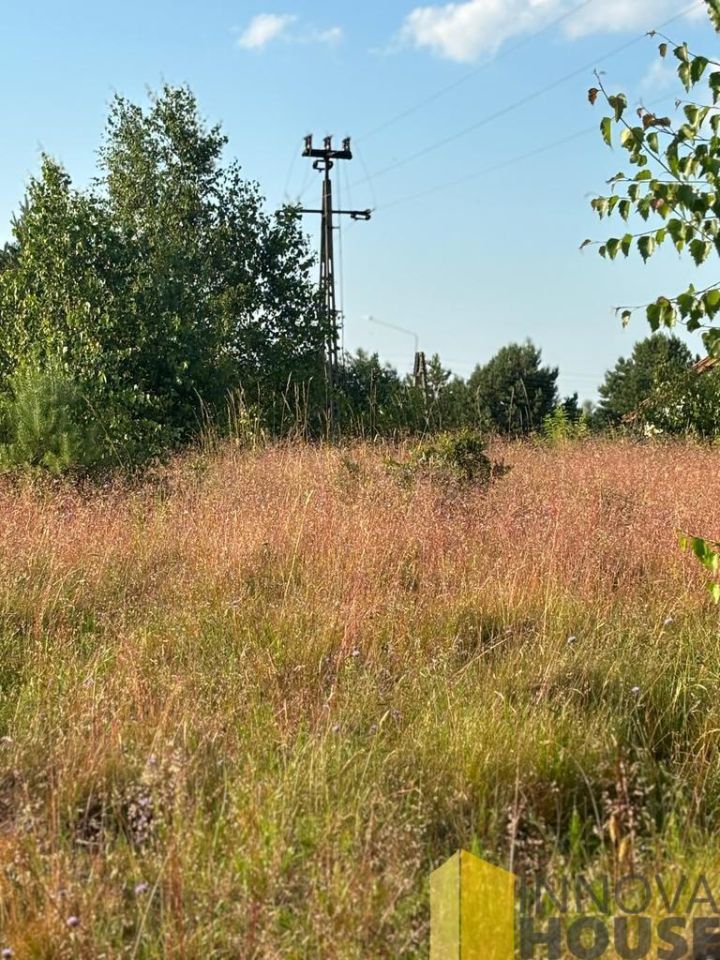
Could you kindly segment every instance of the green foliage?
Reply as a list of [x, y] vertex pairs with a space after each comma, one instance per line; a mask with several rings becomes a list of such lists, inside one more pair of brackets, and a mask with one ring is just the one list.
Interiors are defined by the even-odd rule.
[[18, 250], [15, 244], [7, 243], [2, 247], [0, 247], [0, 273], [4, 270], [12, 266], [16, 263]]
[[478, 366], [469, 378], [468, 386], [473, 402], [478, 424], [501, 433], [526, 434], [541, 427], [546, 417], [552, 413], [558, 400], [556, 383], [559, 369], [541, 366], [541, 351], [528, 340], [525, 344], [511, 344], [503, 348], [484, 366]]
[[452, 376], [451, 371], [443, 367], [438, 354], [434, 355], [428, 363], [427, 390], [416, 384], [412, 376], [402, 378], [392, 366], [382, 363], [377, 355], [358, 350], [356, 354], [346, 356], [344, 366], [339, 375], [336, 394], [336, 416], [342, 432], [363, 436], [400, 436], [414, 433], [459, 428], [473, 422], [473, 410], [467, 385], [462, 378]]
[[[697, 268], [720, 252], [720, 63], [690, 51], [686, 43], [676, 45], [663, 36], [658, 55], [665, 59], [670, 46], [677, 62], [676, 73], [686, 93], [695, 99], [678, 99], [676, 106], [683, 112], [674, 120], [641, 107], [637, 110], [638, 123], [630, 123], [624, 116], [628, 100], [623, 94], [609, 95], [598, 73], [596, 86], [588, 92], [593, 105], [601, 93], [614, 115], [601, 120], [601, 135], [609, 146], [613, 122], [620, 128], [620, 143], [636, 173], [627, 174], [621, 171], [608, 181], [612, 187], [612, 196], [596, 198], [591, 204], [601, 218], [617, 213], [626, 223], [632, 213], [653, 227], [611, 238], [599, 246], [600, 254], [613, 260], [620, 251], [627, 258], [634, 245], [645, 263], [663, 244], [672, 244], [679, 254], [687, 250]], [[647, 320], [653, 332], [683, 323], [689, 331], [702, 330], [705, 347], [711, 356], [720, 356], [720, 330], [712, 326], [720, 309], [720, 282], [698, 290], [692, 282], [687, 290], [673, 297], [662, 295], [646, 307]], [[715, 381], [696, 378], [699, 388], [681, 370], [679, 395], [675, 377], [671, 388], [656, 381], [646, 403], [655, 407], [654, 418], [659, 415], [674, 426], [687, 414], [684, 407], [685, 394], [690, 396], [695, 416], [704, 420], [710, 410], [716, 432], [718, 405], [714, 395]], [[682, 535], [681, 544], [693, 550], [699, 561], [716, 576], [720, 557], [717, 547], [700, 538]], [[605, 381], [604, 403], [611, 401], [613, 392], [621, 393], [628, 370], [616, 369], [616, 382]], [[709, 16], [716, 30], [720, 31], [720, 0], [706, 0]], [[720, 584], [715, 579], [709, 586], [715, 602], [720, 601]], [[630, 308], [618, 308], [624, 324], [633, 316]]]
[[720, 603], [720, 583], [717, 578], [720, 567], [720, 543], [709, 541], [703, 538], [680, 533], [679, 540], [681, 548], [692, 552], [705, 569], [711, 574], [712, 578], [706, 586], [715, 603]]
[[469, 425], [477, 425], [477, 419], [468, 382], [460, 377], [452, 375], [451, 371], [443, 367], [439, 356], [434, 354], [428, 364], [428, 390], [429, 394], [428, 419], [429, 425], [436, 429], [447, 430], [459, 429]]
[[326, 337], [308, 272], [313, 262], [294, 211], [287, 209], [272, 217], [265, 214], [257, 187], [243, 180], [237, 163], [222, 165], [225, 135], [202, 121], [193, 95], [185, 88], [165, 87], [145, 109], [117, 96], [113, 102], [100, 158], [100, 175], [89, 190], [74, 190], [67, 172], [46, 156], [40, 174], [30, 182], [25, 203], [14, 225], [14, 243], [0, 257], [0, 385], [26, 360], [42, 367], [52, 357], [62, 357], [63, 369], [103, 417], [105, 442], [143, 460], [196, 434], [203, 411], [223, 412], [229, 391], [243, 387], [248, 395], [271, 395], [285, 387], [290, 377], [305, 382], [322, 379], [322, 347]]
[[423, 413], [422, 395], [409, 384], [402, 382], [396, 370], [388, 364], [381, 363], [378, 354], [371, 354], [359, 349], [355, 355], [348, 355], [339, 374], [335, 399], [338, 424], [343, 431], [371, 437], [391, 434], [395, 431], [413, 430], [421, 426]]
[[[526, 434], [542, 428], [545, 418], [552, 414], [558, 401], [556, 386], [558, 370], [542, 366], [540, 351], [531, 342], [503, 347], [486, 365], [477, 367], [468, 381], [453, 375], [435, 354], [428, 362], [426, 392], [409, 376], [402, 380], [394, 368], [381, 362], [378, 356], [359, 351], [353, 356], [348, 356], [337, 383], [336, 416], [343, 431], [366, 436], [401, 436], [409, 433], [464, 430], [487, 431], [508, 434]], [[564, 405], [569, 418], [574, 422], [580, 417], [576, 397], [565, 399]]]
[[688, 433], [708, 438], [716, 436], [720, 427], [720, 371], [713, 369], [699, 374], [694, 368], [692, 353], [678, 337], [657, 333], [635, 344], [631, 358], [620, 358], [599, 389], [601, 400], [595, 415], [597, 423], [604, 426], [628, 426], [679, 435]]
[[452, 372], [443, 366], [439, 355], [436, 353], [430, 359], [427, 365], [427, 381], [429, 393], [431, 397], [434, 401], [438, 401], [448, 388], [452, 378]]
[[705, 1], [711, 21], [716, 30], [720, 31], [720, 0], [705, 0]]
[[[623, 94], [610, 95], [598, 73], [597, 84], [588, 94], [593, 105], [601, 95], [613, 113], [601, 120], [601, 136], [610, 147], [614, 126], [619, 132], [618, 141], [634, 171], [619, 172], [609, 180], [611, 195], [594, 198], [591, 205], [600, 218], [618, 216], [625, 224], [634, 216], [642, 222], [640, 229], [626, 228], [598, 245], [600, 255], [613, 260], [620, 254], [628, 258], [634, 249], [646, 263], [660, 247], [670, 244], [680, 253], [687, 252], [696, 266], [702, 265], [720, 251], [720, 64], [689, 50], [687, 44], [676, 44], [663, 36], [658, 55], [665, 59], [670, 49], [677, 63], [677, 74], [685, 93], [694, 96], [677, 100], [678, 114], [674, 117], [658, 115], [641, 106], [633, 118], [627, 114], [627, 97]], [[690, 331], [703, 329], [706, 349], [715, 356], [720, 348], [719, 332], [711, 327], [720, 311], [720, 283], [698, 289], [691, 283], [687, 290], [671, 297], [662, 295], [646, 307], [646, 317], [653, 331], [683, 323]], [[709, 13], [716, 28], [720, 28], [718, 0], [707, 0]], [[632, 317], [632, 310], [623, 306], [618, 310], [625, 324]], [[586, 239], [583, 247], [594, 242]]]
[[462, 487], [475, 486], [486, 486], [493, 479], [503, 475], [509, 469], [502, 464], [494, 463], [487, 454], [485, 440], [480, 433], [470, 428], [465, 428], [458, 431], [443, 432], [417, 446], [413, 451], [407, 467], [411, 476], [425, 476], [442, 483], [448, 483]]
[[546, 416], [543, 422], [542, 433], [543, 438], [551, 443], [560, 443], [585, 439], [590, 435], [589, 416], [584, 412], [579, 412], [575, 415], [568, 411], [568, 401], [555, 407], [552, 413]]
[[18, 369], [9, 380], [10, 392], [0, 405], [0, 470], [28, 469], [58, 475], [70, 472], [81, 472], [97, 464], [100, 458], [100, 447], [95, 429], [86, 404], [73, 384], [56, 364], [44, 370], [26, 367]]
[[597, 413], [598, 420], [604, 424], [618, 426], [629, 418], [641, 424], [651, 424], [663, 430], [681, 431], [688, 425], [681, 400], [691, 372], [692, 354], [679, 338], [658, 333], [636, 343], [630, 358], [620, 358], [614, 368], [606, 374], [605, 380], [599, 389], [601, 399]]

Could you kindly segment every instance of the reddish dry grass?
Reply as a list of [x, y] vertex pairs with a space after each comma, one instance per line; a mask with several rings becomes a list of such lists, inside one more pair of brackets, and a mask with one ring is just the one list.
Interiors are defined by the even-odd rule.
[[[422, 954], [426, 923], [423, 888], [425, 869], [474, 836], [503, 852], [504, 804], [516, 793], [521, 761], [525, 809], [562, 821], [586, 786], [606, 791], [626, 719], [636, 715], [621, 668], [631, 664], [653, 698], [643, 741], [678, 742], [668, 768], [699, 811], [718, 765], [714, 706], [698, 729], [692, 706], [677, 707], [677, 683], [711, 690], [717, 662], [716, 620], [695, 561], [678, 551], [677, 529], [720, 537], [716, 511], [720, 451], [698, 445], [589, 442], [556, 446], [500, 445], [492, 452], [513, 470], [486, 490], [454, 492], [425, 481], [403, 487], [384, 461], [403, 452], [363, 444], [346, 450], [280, 445], [252, 454], [227, 447], [209, 457], [183, 458], [141, 488], [83, 492], [6, 487], [0, 491], [0, 606], [6, 694], [0, 725], [13, 742], [0, 749], [0, 850], [25, 878], [24, 886], [0, 879], [0, 932], [22, 956], [38, 956], [33, 942], [58, 956], [92, 956], [143, 941], [144, 956], [194, 955], [241, 942], [246, 956], [413, 956]], [[162, 831], [151, 846], [129, 851], [114, 834], [95, 839], [82, 812], [143, 788], [165, 812]], [[118, 875], [154, 880], [163, 911], [141, 922], [118, 892]], [[48, 893], [59, 885], [72, 893], [83, 912], [83, 931], [69, 940]], [[670, 614], [692, 627], [681, 639], [661, 632]], [[582, 628], [595, 645], [576, 654], [565, 638]], [[214, 918], [216, 901], [237, 905], [231, 920]], [[148, 782], [147, 759], [158, 755], [158, 771]], [[193, 903], [195, 927], [182, 918]]]
[[227, 453], [210, 463], [202, 478], [182, 460], [165, 474], [162, 484], [133, 492], [112, 489], [88, 497], [66, 489], [51, 497], [7, 488], [0, 493], [0, 549], [8, 580], [25, 571], [44, 571], [31, 586], [38, 624], [66, 588], [79, 600], [96, 601], [108, 579], [126, 601], [125, 612], [132, 616], [143, 602], [155, 604], [187, 596], [209, 580], [230, 599], [238, 579], [262, 566], [262, 557], [308, 572], [302, 589], [320, 604], [330, 600], [343, 624], [393, 604], [399, 579], [417, 573], [419, 601], [471, 589], [534, 595], [552, 585], [583, 599], [616, 600], [650, 590], [671, 600], [696, 592], [699, 573], [678, 552], [677, 530], [720, 536], [716, 507], [720, 485], [720, 451], [702, 446], [597, 442], [548, 448], [520, 444], [500, 446], [493, 452], [512, 466], [511, 473], [489, 489], [454, 497], [428, 483], [405, 490], [384, 466], [384, 449], [361, 446], [343, 453], [327, 448], [274, 447], [258, 455]]

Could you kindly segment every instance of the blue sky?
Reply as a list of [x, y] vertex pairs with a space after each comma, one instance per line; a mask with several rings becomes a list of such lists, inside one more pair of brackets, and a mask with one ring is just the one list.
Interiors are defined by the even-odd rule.
[[[669, 250], [645, 267], [637, 260], [607, 264], [592, 251], [577, 251], [583, 238], [606, 236], [588, 202], [623, 165], [623, 156], [609, 152], [594, 130], [602, 114], [586, 102], [594, 64], [605, 70], [608, 85], [669, 113], [679, 88], [657, 56], [657, 41], [642, 38], [621, 53], [613, 51], [690, 6], [680, 0], [462, 0], [452, 4], [398, 0], [386, 4], [284, 0], [231, 3], [226, 0], [127, 0], [122, 4], [6, 0], [0, 9], [0, 79], [3, 91], [3, 143], [0, 149], [0, 242], [9, 238], [11, 217], [44, 149], [61, 160], [79, 186], [91, 178], [109, 100], [115, 91], [139, 100], [164, 81], [191, 85], [207, 118], [222, 123], [248, 177], [259, 181], [270, 208], [298, 196], [316, 206], [321, 183], [300, 155], [304, 134], [353, 136], [357, 157], [336, 176], [343, 203], [377, 208], [372, 222], [344, 226], [342, 241], [346, 348], [371, 348], [404, 371], [412, 365], [413, 337], [369, 322], [368, 316], [415, 331], [425, 352], [439, 352], [446, 364], [464, 376], [508, 341], [533, 338], [549, 363], [560, 366], [562, 391], [593, 397], [606, 369], [648, 332], [640, 314], [624, 331], [611, 308], [681, 291], [698, 271]], [[699, 0], [695, 10], [666, 28], [669, 35], [707, 53], [718, 46]], [[307, 228], [314, 238], [317, 224], [308, 217]]]

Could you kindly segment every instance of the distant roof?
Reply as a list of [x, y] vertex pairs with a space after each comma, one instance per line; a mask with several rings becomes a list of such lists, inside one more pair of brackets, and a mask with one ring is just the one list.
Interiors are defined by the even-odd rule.
[[700, 374], [704, 373], [712, 369], [720, 362], [718, 358], [710, 356], [703, 358], [694, 363], [693, 368], [694, 371]]

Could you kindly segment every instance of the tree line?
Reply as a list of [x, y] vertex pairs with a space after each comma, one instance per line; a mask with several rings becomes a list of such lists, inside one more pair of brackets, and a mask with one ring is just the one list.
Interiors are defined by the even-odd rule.
[[226, 138], [219, 127], [205, 124], [191, 90], [167, 86], [142, 106], [116, 96], [111, 105], [95, 179], [81, 190], [57, 161], [45, 155], [13, 223], [13, 238], [0, 252], [0, 465], [41, 467], [57, 472], [130, 466], [156, 458], [196, 438], [205, 429], [234, 429], [242, 418], [269, 434], [392, 436], [465, 427], [511, 435], [553, 430], [571, 432], [640, 422], [664, 431], [714, 435], [718, 423], [716, 373], [696, 375], [688, 349], [674, 337], [652, 336], [608, 374], [597, 409], [581, 409], [577, 396], [559, 397], [557, 369], [543, 364], [540, 350], [531, 342], [507, 345], [466, 379], [451, 375], [437, 356], [430, 360], [425, 388], [363, 351], [347, 358], [329, 394], [323, 352], [329, 333], [314, 281], [315, 259], [292, 206], [267, 215], [258, 185], [245, 180], [237, 162], [225, 158]]
[[[484, 365], [478, 365], [466, 380], [444, 368], [437, 354], [428, 363], [427, 419], [434, 428], [451, 429], [470, 427], [496, 434], [519, 436], [534, 433], [571, 436], [611, 430], [643, 434], [690, 435], [711, 440], [720, 433], [720, 365], [693, 354], [679, 337], [656, 333], [638, 342], [628, 358], [620, 357], [599, 386], [597, 402], [580, 400], [577, 394], [561, 397], [557, 389], [558, 369], [543, 365], [541, 352], [531, 341], [505, 346]], [[382, 366], [378, 356], [360, 352], [347, 360], [346, 370], [356, 385], [357, 397], [373, 398], [393, 420], [393, 408], [412, 409], [407, 397], [414, 387], [410, 377], [404, 379], [389, 365]]]

